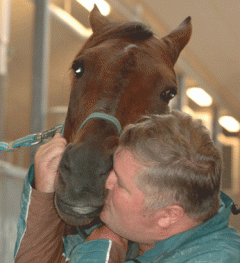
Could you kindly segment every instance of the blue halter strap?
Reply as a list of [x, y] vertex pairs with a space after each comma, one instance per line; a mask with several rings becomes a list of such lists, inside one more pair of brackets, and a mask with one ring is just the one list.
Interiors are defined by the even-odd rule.
[[121, 124], [120, 123], [117, 118], [111, 115], [104, 113], [99, 112], [95, 112], [91, 114], [84, 120], [84, 121], [78, 130], [77, 134], [78, 132], [79, 134], [79, 132], [85, 125], [89, 120], [94, 119], [100, 119], [105, 120], [111, 123], [116, 127], [116, 128], [119, 136], [121, 134], [122, 130]]

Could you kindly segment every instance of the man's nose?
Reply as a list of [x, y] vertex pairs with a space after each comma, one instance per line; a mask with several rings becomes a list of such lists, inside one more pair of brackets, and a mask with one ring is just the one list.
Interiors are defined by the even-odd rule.
[[109, 175], [106, 182], [105, 187], [106, 189], [111, 190], [113, 189], [115, 184], [116, 184], [116, 177], [113, 170], [109, 173]]

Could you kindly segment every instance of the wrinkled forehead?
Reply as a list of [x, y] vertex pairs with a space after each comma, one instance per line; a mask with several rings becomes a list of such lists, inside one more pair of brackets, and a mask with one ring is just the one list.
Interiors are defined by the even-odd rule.
[[137, 160], [132, 152], [126, 148], [119, 146], [114, 155], [114, 159], [113, 164], [114, 170], [118, 173], [118, 177], [120, 177], [125, 183], [128, 182], [134, 182], [138, 181], [139, 176], [144, 172], [145, 168], [141, 163]]
[[114, 154], [113, 159], [113, 160], [117, 160], [119, 159], [123, 160], [128, 163], [132, 163], [137, 167], [142, 167], [141, 163], [139, 161], [136, 157], [134, 153], [129, 149], [125, 147], [121, 146], [118, 146]]

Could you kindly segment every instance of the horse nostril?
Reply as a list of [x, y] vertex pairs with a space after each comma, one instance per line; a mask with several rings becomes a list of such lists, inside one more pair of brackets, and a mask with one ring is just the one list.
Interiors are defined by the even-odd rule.
[[72, 147], [72, 146], [71, 142], [66, 148], [63, 154], [59, 167], [59, 172], [61, 173], [68, 172], [69, 174], [70, 170], [70, 153], [69, 153]]

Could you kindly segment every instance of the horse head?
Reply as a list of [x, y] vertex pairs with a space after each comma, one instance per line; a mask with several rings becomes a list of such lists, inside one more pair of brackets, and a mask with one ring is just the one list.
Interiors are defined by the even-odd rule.
[[113, 166], [113, 154], [118, 142], [120, 130], [119, 126], [124, 126], [135, 121], [140, 115], [149, 114], [166, 114], [169, 102], [177, 93], [177, 82], [175, 73], [173, 68], [181, 51], [189, 41], [191, 34], [191, 26], [190, 17], [184, 20], [181, 25], [169, 34], [161, 39], [156, 38], [151, 30], [139, 22], [117, 23], [112, 23], [100, 13], [96, 5], [90, 14], [90, 22], [93, 33], [76, 56], [72, 64], [72, 85], [69, 105], [64, 130], [65, 137], [69, 143], [63, 155], [59, 169], [59, 176], [56, 188], [55, 202], [59, 215], [67, 224], [76, 225], [88, 224], [101, 212], [107, 193], [105, 189], [105, 184], [107, 177]]

